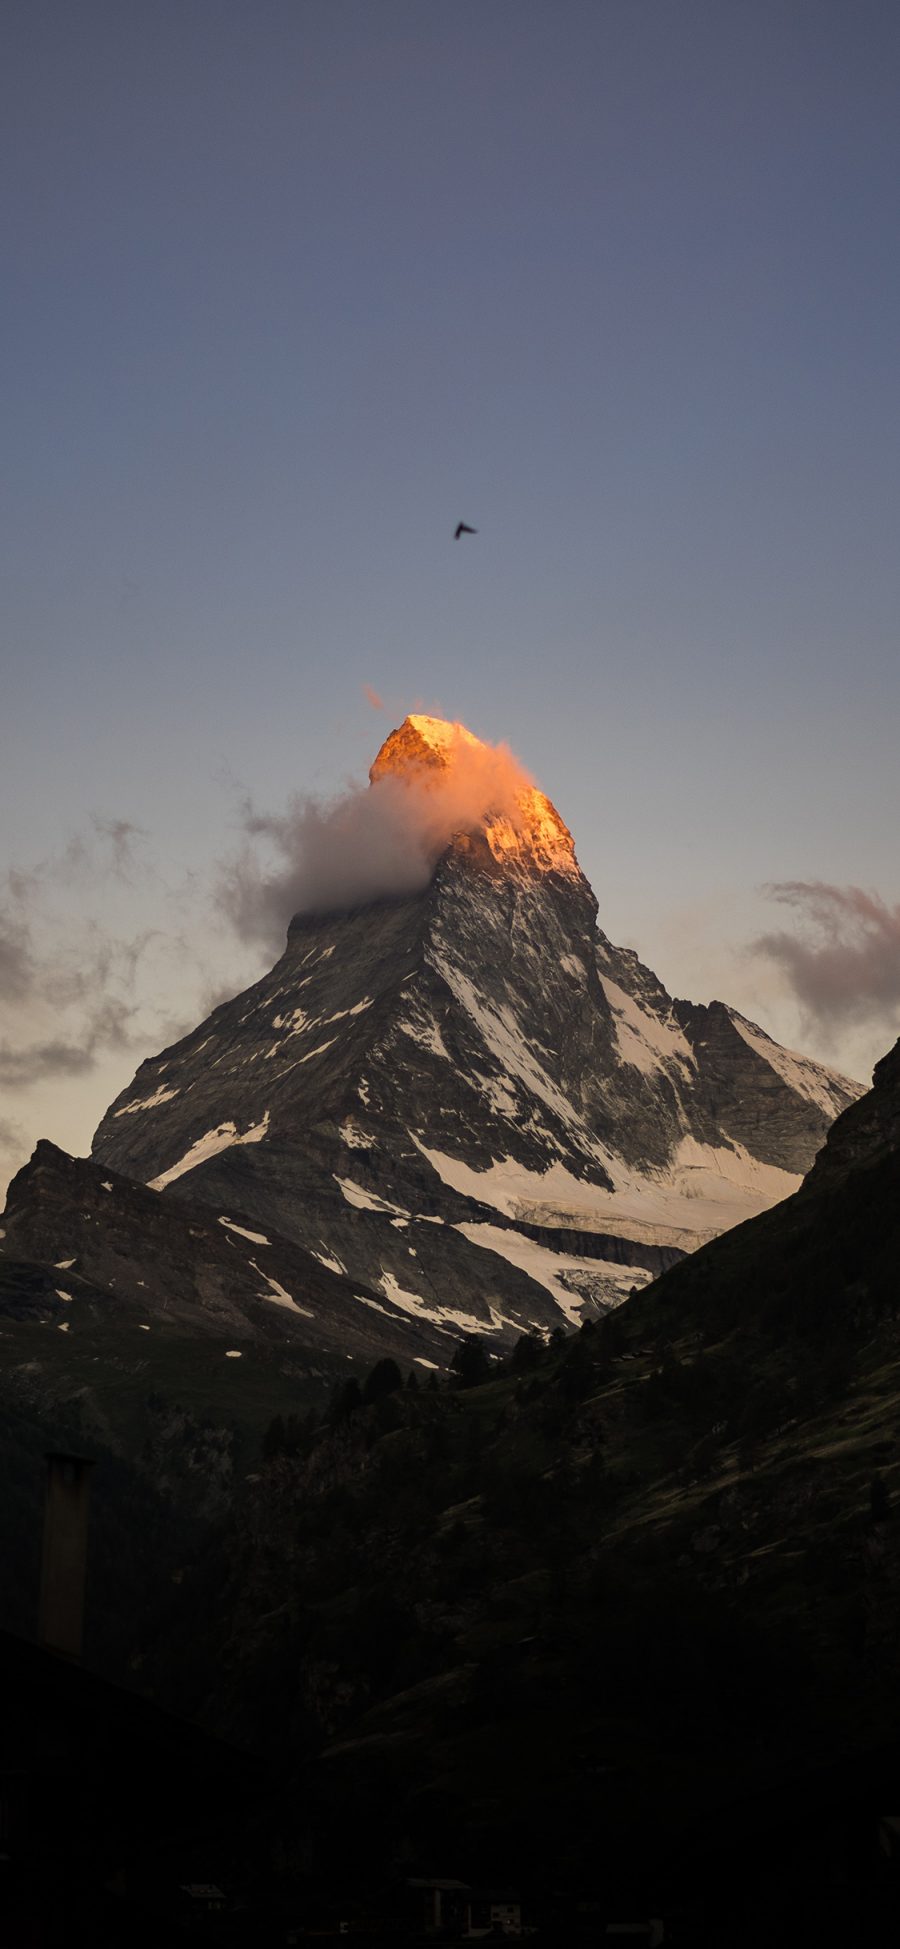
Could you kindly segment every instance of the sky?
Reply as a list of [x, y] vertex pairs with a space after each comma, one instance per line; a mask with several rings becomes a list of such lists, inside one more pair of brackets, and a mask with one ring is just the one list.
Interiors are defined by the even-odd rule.
[[900, 1030], [898, 708], [900, 10], [886, 0], [358, 0], [5, 0], [0, 38], [3, 647], [0, 674], [0, 1185], [42, 1135], [83, 1153], [102, 1111], [137, 1066], [273, 960], [222, 897], [236, 861], [260, 860], [299, 796], [327, 802], [365, 772], [385, 734], [411, 710], [433, 711], [511, 747], [570, 824], [607, 935], [638, 950], [674, 994], [727, 999], [779, 1037], [863, 1079]]

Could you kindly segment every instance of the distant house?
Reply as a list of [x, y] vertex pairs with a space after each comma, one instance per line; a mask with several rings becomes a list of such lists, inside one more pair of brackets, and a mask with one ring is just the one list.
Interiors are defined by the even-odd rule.
[[428, 1934], [449, 1933], [459, 1935], [464, 1932], [469, 1885], [459, 1880], [414, 1877], [408, 1879], [407, 1886], [412, 1896], [413, 1926]]
[[466, 1937], [473, 1938], [488, 1936], [518, 1936], [522, 1934], [522, 1909], [520, 1897], [507, 1890], [476, 1890], [469, 1891], [466, 1907], [466, 1925], [463, 1932]]
[[452, 1935], [469, 1939], [504, 1936], [518, 1936], [523, 1933], [522, 1908], [519, 1896], [507, 1889], [476, 1888], [455, 1879], [411, 1878], [406, 1882], [413, 1898], [413, 1926], [428, 1934]]

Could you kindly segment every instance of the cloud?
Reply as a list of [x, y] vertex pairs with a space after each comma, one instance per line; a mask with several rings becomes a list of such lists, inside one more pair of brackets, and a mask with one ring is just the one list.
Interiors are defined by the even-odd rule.
[[28, 1135], [22, 1125], [4, 1116], [0, 1116], [0, 1197], [5, 1178], [20, 1167], [28, 1154], [30, 1147]]
[[17, 1049], [6, 1044], [0, 1045], [0, 1082], [13, 1087], [28, 1087], [47, 1078], [81, 1074], [93, 1067], [95, 1058], [90, 1050], [80, 1044], [68, 1043], [57, 1039]]
[[891, 908], [880, 896], [854, 886], [838, 886], [823, 882], [792, 881], [773, 884], [765, 889], [769, 897], [791, 908], [799, 918], [796, 931], [777, 930], [763, 934], [753, 944], [753, 950], [780, 965], [800, 1005], [821, 1025], [834, 1027], [878, 1019], [890, 1030], [900, 1009], [900, 905]]
[[0, 912], [0, 994], [11, 1000], [17, 1000], [28, 993], [34, 973], [33, 951], [30, 930], [26, 921], [5, 909]]
[[110, 843], [110, 868], [117, 877], [130, 881], [138, 864], [135, 851], [135, 842], [148, 837], [146, 830], [125, 818], [111, 818], [93, 814], [92, 824], [97, 835]]
[[28, 1089], [46, 1079], [81, 1076], [95, 1067], [102, 1053], [131, 1047], [137, 974], [153, 931], [146, 929], [124, 940], [109, 932], [86, 904], [92, 895], [102, 896], [112, 881], [130, 881], [135, 862], [134, 843], [142, 832], [126, 818], [92, 817], [93, 835], [74, 834], [57, 853], [27, 867], [16, 866], [7, 870], [0, 914], [0, 1083], [11, 1089]]
[[362, 688], [366, 699], [373, 710], [382, 711], [386, 708], [384, 702], [374, 688], [367, 683], [363, 683]]
[[130, 1025], [137, 1011], [136, 1006], [113, 996], [107, 996], [94, 1008], [80, 1027], [77, 1039], [68, 1039], [59, 1035], [21, 1045], [0, 1040], [0, 1082], [14, 1088], [28, 1088], [44, 1080], [82, 1075], [94, 1068], [100, 1055], [107, 1050], [126, 1049], [139, 1039], [130, 1036]]
[[[221, 905], [241, 937], [279, 944], [294, 913], [305, 911], [335, 911], [384, 897], [408, 895], [427, 886], [439, 858], [455, 836], [478, 825], [488, 813], [503, 814], [517, 824], [522, 815], [518, 796], [534, 783], [506, 746], [491, 746], [459, 735], [449, 747], [447, 765], [415, 764], [401, 772], [382, 774], [366, 787], [352, 786], [332, 801], [296, 796], [283, 814], [261, 813], [246, 801], [242, 820], [248, 840], [238, 857], [224, 865], [218, 894]], [[260, 857], [258, 842], [268, 846], [269, 862]]]
[[46, 1134], [74, 1152], [86, 1151], [99, 1116], [126, 1081], [138, 1060], [181, 1038], [203, 1016], [202, 991], [214, 983], [230, 994], [259, 976], [259, 948], [240, 945], [218, 909], [211, 869], [157, 861], [151, 839], [127, 817], [106, 813], [94, 816], [42, 857], [21, 860], [0, 876], [0, 1207], [6, 1177], [26, 1159], [39, 1135]]

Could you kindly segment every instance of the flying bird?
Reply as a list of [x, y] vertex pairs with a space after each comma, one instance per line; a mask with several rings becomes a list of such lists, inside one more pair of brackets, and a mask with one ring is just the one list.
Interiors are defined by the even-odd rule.
[[454, 539], [458, 540], [463, 534], [476, 534], [478, 531], [461, 521], [457, 526], [454, 535]]

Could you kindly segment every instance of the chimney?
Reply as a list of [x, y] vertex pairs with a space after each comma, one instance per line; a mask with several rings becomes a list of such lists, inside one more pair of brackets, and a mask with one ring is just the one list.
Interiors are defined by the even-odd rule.
[[77, 1660], [82, 1650], [91, 1461], [66, 1453], [51, 1453], [47, 1455], [47, 1474], [38, 1636], [41, 1645]]

